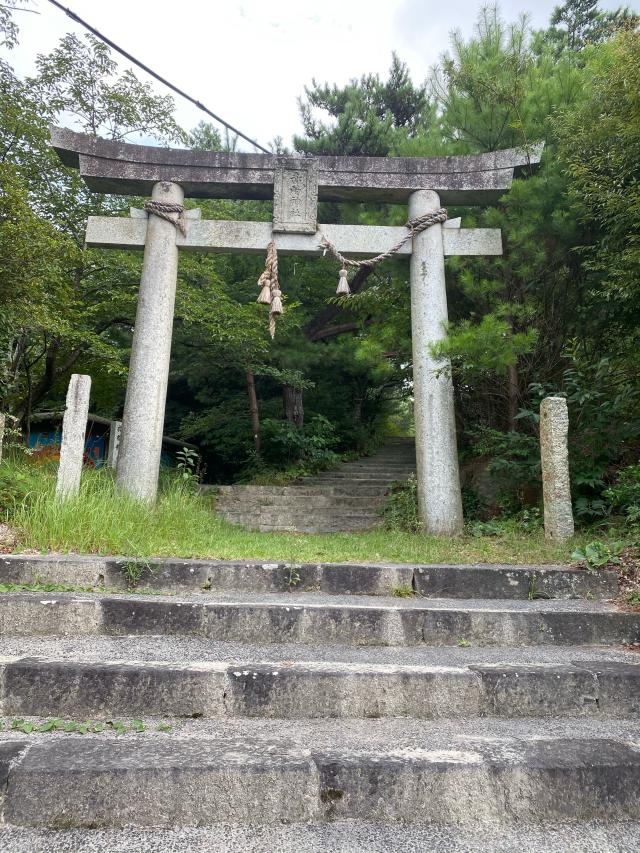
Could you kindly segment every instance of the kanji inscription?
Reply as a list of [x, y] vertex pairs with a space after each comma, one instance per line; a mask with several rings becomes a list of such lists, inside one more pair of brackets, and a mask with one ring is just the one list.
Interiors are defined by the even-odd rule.
[[276, 167], [274, 175], [274, 201], [273, 232], [314, 234], [317, 228], [318, 176], [317, 162], [310, 158], [306, 159], [282, 158]]

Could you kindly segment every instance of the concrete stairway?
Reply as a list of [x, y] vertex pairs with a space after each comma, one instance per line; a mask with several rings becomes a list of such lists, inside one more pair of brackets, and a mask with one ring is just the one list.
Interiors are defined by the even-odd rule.
[[[145, 595], [126, 592], [126, 561], [100, 557], [0, 557], [0, 582], [18, 584], [52, 581], [96, 588], [96, 592], [13, 592], [0, 594], [0, 700], [6, 724], [0, 734], [1, 850], [80, 850], [97, 828], [123, 828], [86, 850], [232, 850], [472, 850], [455, 841], [480, 825], [483, 850], [638, 850], [637, 793], [640, 780], [640, 660], [624, 647], [640, 641], [640, 614], [615, 607], [616, 577], [611, 573], [593, 574], [564, 567], [337, 565], [304, 565], [292, 572], [286, 564], [169, 560], [146, 566], [141, 577]], [[27, 734], [10, 728], [14, 718], [36, 725], [45, 720], [140, 720], [141, 733], [37, 731]], [[214, 826], [236, 824], [233, 847], [193, 847], [194, 835], [176, 836], [179, 827]], [[539, 846], [540, 823], [553, 824], [555, 842], [566, 832], [574, 847]], [[334, 825], [339, 843], [302, 845], [312, 826], [330, 837]], [[607, 834], [607, 847], [582, 845], [597, 830]], [[512, 847], [490, 846], [505, 832], [518, 841]], [[144, 844], [135, 833], [153, 826]], [[254, 843], [265, 831], [265, 847]]]
[[368, 529], [380, 523], [379, 509], [391, 482], [406, 479], [415, 469], [415, 444], [413, 439], [393, 438], [373, 456], [342, 464], [338, 468], [303, 479], [292, 485], [283, 487], [243, 485], [222, 486], [216, 505], [217, 511], [230, 521], [261, 531], [293, 530], [297, 532], [319, 533]]

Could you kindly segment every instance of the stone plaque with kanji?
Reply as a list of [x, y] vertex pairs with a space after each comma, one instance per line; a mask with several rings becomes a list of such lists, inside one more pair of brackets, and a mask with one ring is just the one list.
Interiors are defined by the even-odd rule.
[[318, 176], [317, 160], [310, 158], [299, 159], [291, 158], [280, 158], [274, 173], [274, 199], [273, 232], [312, 234], [316, 234], [317, 226]]

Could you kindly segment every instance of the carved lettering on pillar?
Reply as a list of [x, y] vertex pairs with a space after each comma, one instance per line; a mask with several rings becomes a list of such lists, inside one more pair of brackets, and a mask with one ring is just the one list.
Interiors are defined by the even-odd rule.
[[315, 234], [317, 226], [318, 176], [317, 162], [311, 158], [279, 158], [274, 173], [274, 203], [273, 232]]

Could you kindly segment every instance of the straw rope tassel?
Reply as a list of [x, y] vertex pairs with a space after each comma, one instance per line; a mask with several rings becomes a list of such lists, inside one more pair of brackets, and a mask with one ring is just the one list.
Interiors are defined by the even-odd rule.
[[267, 245], [267, 255], [265, 269], [258, 281], [258, 285], [261, 289], [257, 300], [258, 304], [270, 304], [269, 321], [269, 332], [272, 338], [275, 338], [276, 320], [284, 311], [278, 273], [277, 247], [273, 240]]
[[350, 287], [348, 281], [347, 274], [347, 270], [343, 267], [339, 272], [339, 281], [338, 286], [336, 291], [336, 295], [350, 295], [351, 293]]
[[264, 271], [261, 275], [258, 281], [258, 285], [261, 289], [256, 301], [260, 304], [270, 305], [271, 301], [271, 283], [268, 272]]

